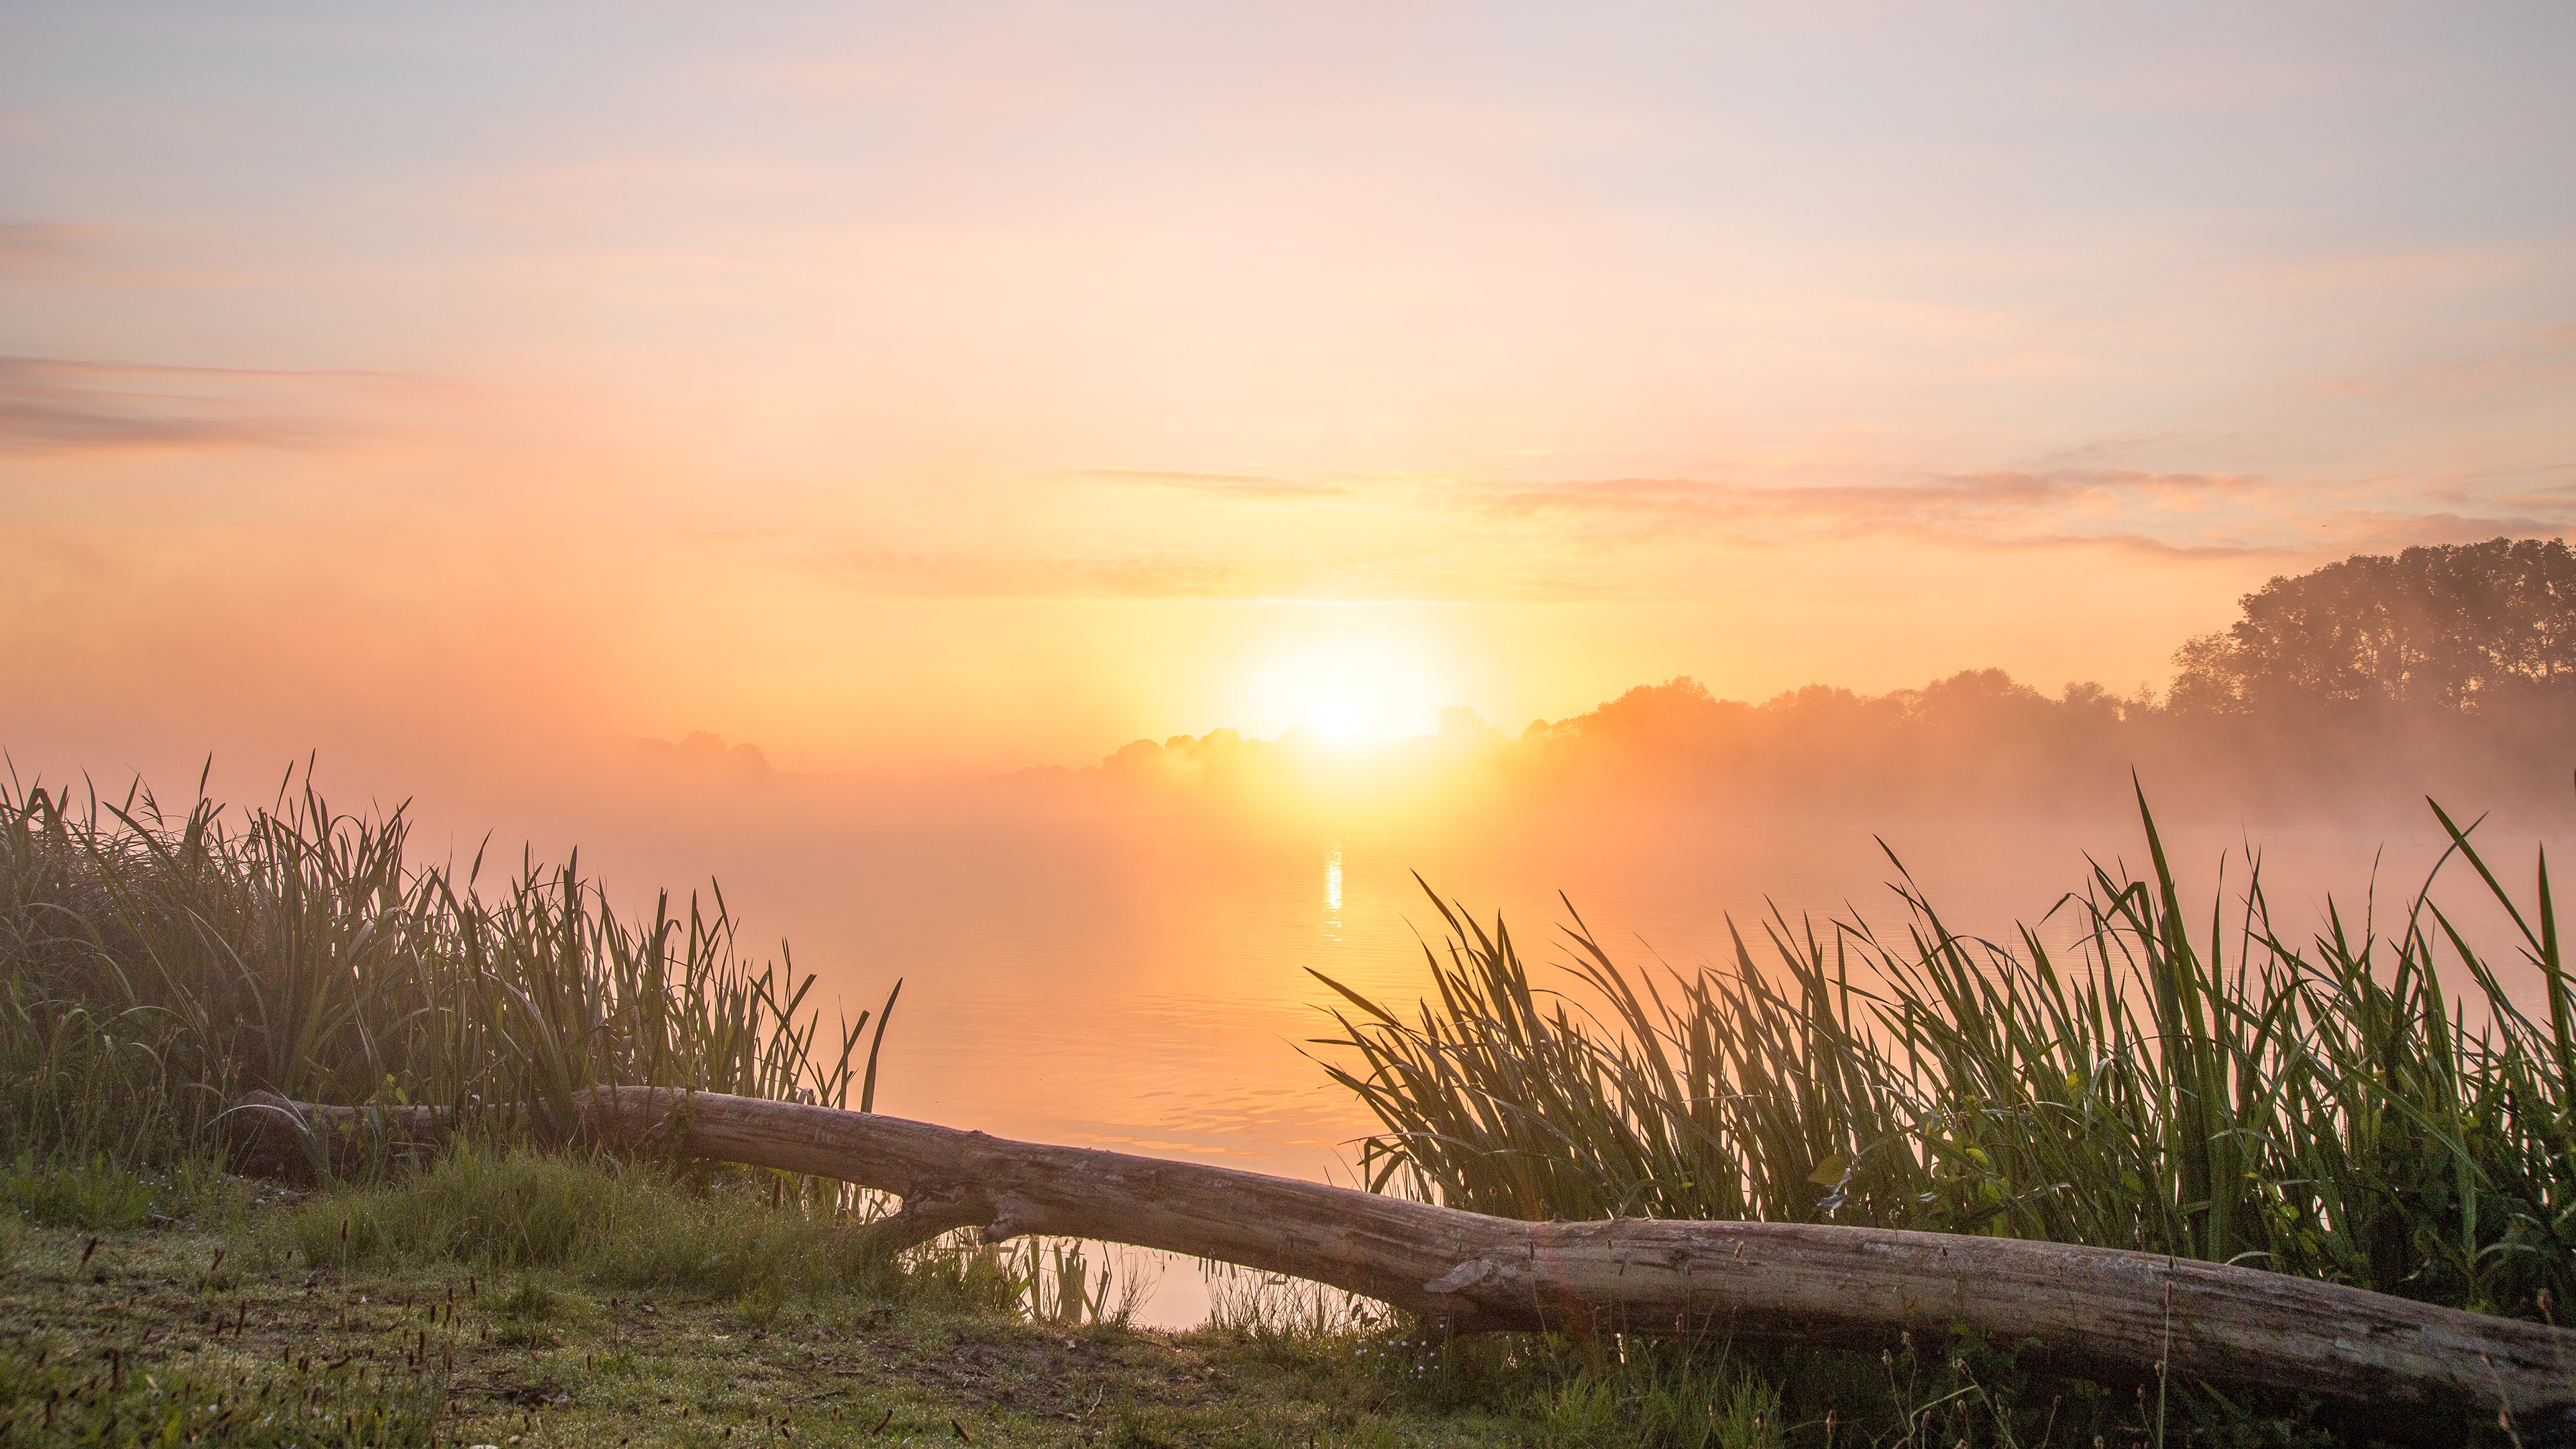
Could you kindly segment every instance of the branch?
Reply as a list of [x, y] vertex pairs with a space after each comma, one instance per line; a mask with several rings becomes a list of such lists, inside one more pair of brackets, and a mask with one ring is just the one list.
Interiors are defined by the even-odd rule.
[[[2528, 1444], [2576, 1443], [2576, 1333], [2267, 1271], [2076, 1245], [1832, 1225], [1620, 1219], [1573, 1223], [1525, 1223], [1303, 1181], [1118, 1153], [1015, 1142], [892, 1117], [714, 1094], [602, 1087], [584, 1100], [581, 1133], [617, 1145], [657, 1138], [685, 1154], [846, 1181], [903, 1196], [905, 1209], [881, 1225], [893, 1251], [957, 1227], [983, 1226], [989, 1238], [1039, 1234], [1123, 1243], [1305, 1278], [1380, 1299], [1456, 1331], [1662, 1332], [1863, 1348], [1891, 1345], [1902, 1332], [1968, 1332], [2024, 1348], [2024, 1363], [2129, 1381], [2167, 1371], [2220, 1383], [2257, 1384], [2371, 1409], [2378, 1432], [2450, 1441], [2464, 1419], [2491, 1423], [2503, 1409]], [[277, 1152], [277, 1134], [314, 1130], [327, 1138], [370, 1122], [370, 1109], [318, 1107], [254, 1093], [234, 1114], [254, 1151]], [[398, 1127], [412, 1135], [445, 1119], [405, 1108]]]

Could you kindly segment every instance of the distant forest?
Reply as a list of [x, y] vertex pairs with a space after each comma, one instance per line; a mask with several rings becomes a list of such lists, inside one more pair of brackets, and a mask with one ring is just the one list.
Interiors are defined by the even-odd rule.
[[[2576, 557], [2563, 540], [2504, 539], [2350, 558], [2245, 594], [2233, 626], [2181, 644], [2170, 690], [2124, 697], [2097, 683], [2071, 682], [2053, 697], [1989, 668], [1874, 697], [1816, 684], [1757, 703], [1719, 699], [1688, 677], [1633, 689], [1590, 712], [1506, 735], [1465, 710], [1446, 711], [1441, 735], [1406, 743], [1382, 769], [1391, 786], [1409, 769], [1467, 765], [1516, 790], [1731, 803], [1771, 810], [2088, 812], [2123, 807], [2132, 768], [2157, 800], [2181, 807], [2357, 814], [2419, 808], [2427, 792], [2468, 811], [2566, 809], [2576, 762]], [[1134, 743], [1077, 778], [1128, 788], [1217, 787], [1300, 773], [1292, 751], [1221, 732]]]
[[2411, 548], [2395, 557], [2358, 555], [2295, 578], [2279, 577], [2241, 600], [2242, 616], [2230, 629], [2192, 640], [2179, 649], [2169, 707], [2181, 712], [2235, 714], [2404, 705], [2489, 713], [2562, 698], [2576, 685], [2576, 560], [2563, 540], [2497, 539], [2482, 544]]

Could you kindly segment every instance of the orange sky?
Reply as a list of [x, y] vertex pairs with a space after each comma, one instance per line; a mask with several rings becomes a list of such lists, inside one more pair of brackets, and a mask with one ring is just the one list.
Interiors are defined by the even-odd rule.
[[1834, 7], [1089, 6], [447, 7], [425, 12], [81, 4], [13, 6], [0, 21], [0, 495], [12, 527], [0, 588], [0, 740], [25, 767], [166, 772], [209, 751], [267, 766], [318, 748], [379, 789], [576, 758], [617, 737], [719, 732], [793, 769], [908, 774], [1088, 761], [1125, 739], [1231, 726], [1267, 736], [1345, 697], [1377, 732], [1423, 728], [1449, 703], [1513, 727], [1680, 673], [1749, 698], [1819, 679], [1880, 691], [1973, 665], [2133, 688], [2267, 576], [2365, 548], [2561, 530], [2576, 505], [2576, 155], [2564, 6]]

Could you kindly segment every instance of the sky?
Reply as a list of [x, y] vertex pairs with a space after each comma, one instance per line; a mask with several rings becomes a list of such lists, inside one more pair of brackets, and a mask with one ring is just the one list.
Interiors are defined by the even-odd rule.
[[1511, 729], [1680, 674], [1744, 699], [1819, 680], [1875, 692], [1987, 665], [2039, 684], [2161, 685], [2181, 639], [2225, 625], [2246, 590], [2351, 552], [2565, 530], [2576, 496], [2576, 19], [2565, 4], [1163, 5], [8, 4], [0, 4], [0, 575], [0, 742], [26, 770], [170, 773], [210, 754], [263, 770], [317, 751], [372, 788], [546, 771], [628, 740], [719, 734], [794, 772], [922, 776], [1089, 762], [1129, 738], [1310, 724], [1403, 734], [1462, 704]]

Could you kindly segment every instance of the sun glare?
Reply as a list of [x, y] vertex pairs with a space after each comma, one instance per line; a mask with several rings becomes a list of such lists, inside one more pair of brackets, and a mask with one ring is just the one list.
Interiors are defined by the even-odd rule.
[[1308, 719], [1325, 737], [1337, 739], [1349, 738], [1367, 728], [1369, 721], [1360, 703], [1345, 692], [1334, 690], [1318, 695], [1309, 706]]
[[1435, 670], [1388, 640], [1362, 640], [1316, 645], [1274, 657], [1261, 666], [1254, 680], [1256, 729], [1268, 734], [1303, 729], [1332, 742], [1401, 737], [1437, 730], [1440, 701], [1436, 697]]

